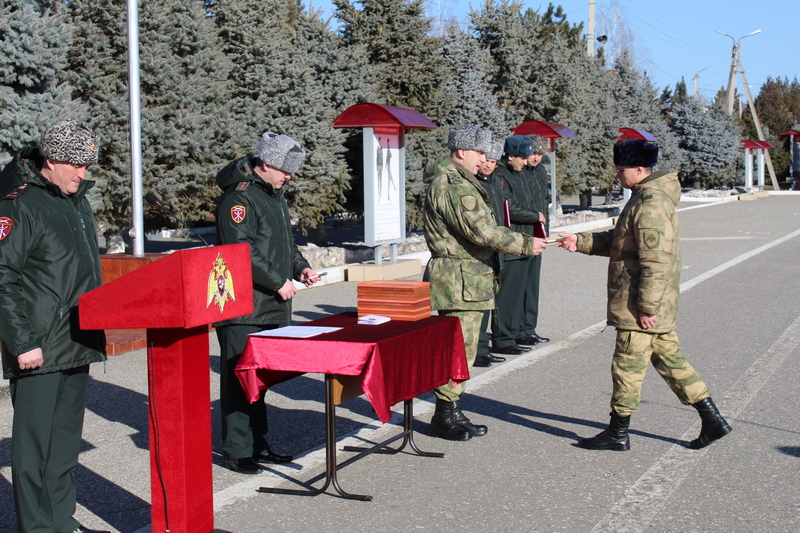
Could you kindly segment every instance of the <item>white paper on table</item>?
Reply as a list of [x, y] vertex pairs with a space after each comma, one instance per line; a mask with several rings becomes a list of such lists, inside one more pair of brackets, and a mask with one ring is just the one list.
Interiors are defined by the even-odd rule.
[[368, 325], [376, 325], [385, 323], [391, 320], [390, 317], [378, 315], [371, 314], [369, 315], [365, 315], [358, 318], [357, 324]]
[[332, 327], [310, 326], [296, 325], [298, 326], [286, 326], [274, 329], [261, 331], [256, 333], [250, 334], [250, 336], [280, 337], [297, 338], [306, 338], [343, 329], [340, 327]]

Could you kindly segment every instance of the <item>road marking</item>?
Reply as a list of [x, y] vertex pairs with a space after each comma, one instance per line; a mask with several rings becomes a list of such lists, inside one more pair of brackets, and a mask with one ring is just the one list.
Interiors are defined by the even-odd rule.
[[[632, 533], [644, 531], [648, 524], [664, 506], [690, 472], [697, 471], [692, 466], [705, 456], [710, 447], [699, 450], [692, 450], [681, 445], [675, 444], [626, 491], [624, 495], [591, 531], [596, 532]], [[798, 317], [772, 346], [743, 374], [721, 401], [721, 411], [724, 416], [736, 419], [744, 409], [771, 377], [800, 344], [800, 317]], [[689, 441], [699, 434], [701, 423], [699, 419], [682, 436], [680, 440]]]
[[[273, 484], [295, 476], [298, 471], [310, 471], [325, 464], [325, 448], [321, 446], [303, 455], [289, 465], [276, 465], [270, 468], [271, 475], [254, 476], [214, 493], [214, 512], [220, 512], [226, 507], [250, 498], [258, 494], [255, 490], [261, 486]], [[469, 381], [469, 390], [475, 391], [513, 372], [537, 363], [558, 352], [575, 347], [601, 332], [607, 326], [604, 319], [562, 340], [550, 343], [546, 346], [532, 351], [485, 372]], [[402, 423], [402, 413], [395, 411], [390, 422], [384, 425], [368, 424], [336, 441], [339, 446], [352, 445], [362, 445], [366, 442], [380, 442], [397, 430], [397, 425]], [[799, 230], [737, 257], [682, 284], [681, 292], [687, 291], [710, 278], [758, 254], [799, 235]], [[663, 501], [647, 518], [648, 522], [684, 478], [675, 481], [674, 477], [664, 480], [665, 488], [650, 483], [647, 490], [653, 491], [653, 495], [663, 495]], [[425, 415], [433, 411], [434, 406], [429, 393], [413, 403], [415, 416]], [[677, 446], [678, 462], [682, 468], [687, 464], [680, 454], [681, 450], [689, 451], [688, 460], [695, 461], [704, 455], [705, 450], [688, 450]], [[688, 431], [683, 440], [690, 440], [699, 430], [699, 422]], [[652, 469], [662, 463], [677, 462], [670, 458], [671, 450]], [[594, 527], [598, 531], [606, 531], [602, 528], [605, 521]], [[150, 532], [148, 526], [134, 533]], [[609, 514], [626, 501], [624, 497]], [[730, 411], [723, 411], [731, 416], [736, 416]], [[642, 529], [630, 529], [637, 532]]]

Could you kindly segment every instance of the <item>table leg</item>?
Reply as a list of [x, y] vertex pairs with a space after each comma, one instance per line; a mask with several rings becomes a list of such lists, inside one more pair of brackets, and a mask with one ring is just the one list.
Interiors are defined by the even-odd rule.
[[[426, 452], [419, 449], [414, 439], [414, 435], [413, 424], [414, 420], [413, 411], [413, 399], [404, 400], [404, 413], [403, 432], [370, 448], [349, 446], [342, 447], [344, 451], [357, 452], [364, 452], [341, 464], [344, 466], [368, 453], [391, 454], [395, 454], [400, 452], [409, 444], [416, 454], [425, 457], [437, 457], [442, 458], [446, 454], [438, 452]], [[388, 445], [400, 438], [404, 439], [398, 448], [389, 448]]]
[[[345, 491], [340, 487], [337, 477], [336, 444], [336, 431], [335, 408], [333, 397], [333, 375], [325, 374], [326, 401], [325, 405], [326, 421], [326, 470], [325, 483], [318, 489], [303, 490], [266, 487], [260, 487], [257, 492], [279, 494], [314, 496], [323, 493], [332, 484], [335, 490], [344, 498], [365, 501], [371, 501], [373, 496], [352, 494]], [[340, 466], [345, 466], [356, 458], [352, 458]]]

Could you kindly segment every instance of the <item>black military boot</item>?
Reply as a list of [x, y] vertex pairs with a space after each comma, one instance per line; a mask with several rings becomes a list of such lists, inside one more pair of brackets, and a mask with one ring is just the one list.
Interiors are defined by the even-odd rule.
[[691, 405], [698, 411], [702, 421], [701, 432], [698, 438], [690, 442], [689, 447], [692, 449], [701, 449], [730, 433], [732, 429], [725, 419], [722, 417], [712, 399], [710, 397]]
[[610, 414], [610, 422], [608, 428], [591, 438], [579, 439], [579, 446], [586, 449], [624, 451], [630, 450], [630, 444], [628, 431], [631, 415], [623, 416], [616, 413], [612, 410]]
[[471, 422], [462, 411], [460, 399], [457, 401], [453, 402], [455, 411], [454, 416], [456, 423], [468, 432], [473, 437], [483, 436], [489, 431], [486, 425], [476, 425]]
[[471, 439], [472, 435], [455, 421], [455, 407], [454, 402], [448, 402], [437, 398], [436, 403], [435, 412], [430, 422], [428, 435], [454, 441], [465, 441]]

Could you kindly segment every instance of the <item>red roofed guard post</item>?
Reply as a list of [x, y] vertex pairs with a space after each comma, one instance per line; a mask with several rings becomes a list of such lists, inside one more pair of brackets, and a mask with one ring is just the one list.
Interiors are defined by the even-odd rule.
[[794, 144], [800, 142], [800, 131], [796, 130], [788, 130], [778, 134], [781, 136], [789, 136], [790, 159], [789, 168], [790, 178], [793, 182], [791, 190], [800, 190], [800, 176], [796, 179], [794, 175], [795, 170], [800, 174], [800, 149]]
[[758, 190], [763, 190], [765, 182], [765, 150], [775, 148], [773, 145], [765, 141], [751, 140], [742, 140], [739, 147], [745, 151], [745, 188], [749, 194], [753, 189], [753, 151], [757, 149], [758, 157]]
[[534, 120], [529, 120], [520, 124], [512, 130], [512, 134], [517, 135], [523, 135], [536, 134], [548, 139], [550, 143], [551, 163], [551, 200], [550, 215], [549, 219], [552, 221], [556, 219], [557, 211], [556, 163], [556, 138], [563, 138], [578, 137], [578, 135], [567, 127], [557, 123]]
[[382, 265], [382, 245], [390, 245], [390, 261], [395, 263], [397, 256], [397, 243], [405, 241], [406, 235], [405, 210], [405, 157], [404, 132], [408, 129], [434, 129], [438, 126], [421, 114], [411, 109], [365, 102], [361, 102], [350, 107], [340, 114], [332, 123], [333, 128], [363, 128], [364, 209], [365, 243], [375, 249], [375, 265]]

